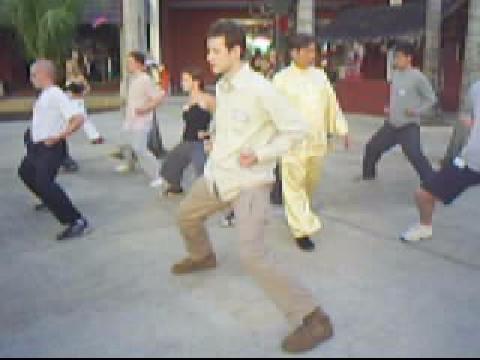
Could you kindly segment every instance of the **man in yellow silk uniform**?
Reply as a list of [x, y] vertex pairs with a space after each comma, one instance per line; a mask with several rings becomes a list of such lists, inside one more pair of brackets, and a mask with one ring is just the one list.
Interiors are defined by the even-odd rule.
[[307, 139], [292, 149], [282, 160], [282, 176], [285, 207], [289, 225], [299, 247], [306, 251], [312, 251], [316, 248], [310, 237], [323, 228], [321, 222], [312, 209], [312, 199], [319, 182], [328, 148], [328, 141], [330, 136], [336, 135], [345, 138], [345, 148], [349, 148], [350, 140], [348, 134], [348, 125], [339, 106], [336, 95], [331, 84], [323, 70], [314, 67], [316, 56], [316, 45], [314, 37], [308, 35], [300, 34], [292, 37], [290, 41], [290, 48], [293, 61], [291, 65], [276, 76], [274, 80], [275, 87], [287, 96], [293, 106], [302, 113], [303, 117], [309, 121], [312, 130]]

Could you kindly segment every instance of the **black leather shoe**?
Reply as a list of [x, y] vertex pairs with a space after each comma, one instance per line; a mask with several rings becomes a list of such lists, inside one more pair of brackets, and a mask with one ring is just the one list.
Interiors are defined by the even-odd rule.
[[91, 144], [94, 145], [101, 145], [105, 144], [105, 139], [102, 137], [100, 137], [96, 139], [91, 141]]
[[37, 212], [44, 212], [48, 211], [48, 207], [44, 204], [43, 203], [35, 205], [34, 210]]
[[183, 188], [179, 187], [169, 187], [168, 189], [163, 192], [163, 196], [166, 197], [171, 197], [180, 196], [184, 194], [184, 192]]
[[313, 252], [315, 249], [315, 245], [309, 237], [305, 237], [301, 238], [297, 238], [296, 241], [299, 248], [304, 251], [309, 252]]
[[61, 233], [57, 236], [57, 241], [62, 241], [69, 240], [75, 238], [81, 237], [85, 235], [87, 235], [91, 232], [91, 228], [90, 228], [88, 223], [86, 219], [81, 219], [79, 220], [78, 220], [67, 228]]
[[68, 173], [75, 173], [79, 171], [79, 167], [77, 163], [71, 158], [67, 157], [69, 158], [66, 158], [62, 166], [63, 170]]

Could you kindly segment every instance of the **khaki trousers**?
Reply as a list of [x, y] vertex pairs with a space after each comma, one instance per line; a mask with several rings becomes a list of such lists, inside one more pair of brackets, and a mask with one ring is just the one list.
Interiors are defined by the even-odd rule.
[[241, 261], [245, 269], [284, 314], [293, 326], [297, 326], [301, 324], [306, 316], [310, 314], [318, 307], [315, 303], [312, 294], [305, 289], [296, 281], [290, 278], [287, 273], [280, 270], [268, 255], [264, 240], [266, 218], [269, 211], [270, 186], [260, 186], [249, 189], [245, 189], [233, 203], [222, 202], [218, 196], [212, 193], [205, 179], [201, 177], [193, 186], [189, 194], [180, 206], [178, 222], [190, 257], [195, 260], [201, 260], [214, 253], [204, 223], [213, 214], [233, 206], [235, 210], [239, 240], [239, 249]]
[[313, 197], [323, 171], [324, 161], [324, 156], [314, 157], [307, 157], [299, 156], [295, 157], [289, 156], [282, 161], [282, 177], [285, 208], [289, 226], [295, 238], [309, 237], [321, 230], [322, 226], [320, 219], [314, 212], [312, 208], [312, 203]]

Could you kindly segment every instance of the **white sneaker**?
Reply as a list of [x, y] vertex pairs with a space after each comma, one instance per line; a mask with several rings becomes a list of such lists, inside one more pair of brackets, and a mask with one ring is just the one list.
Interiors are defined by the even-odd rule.
[[119, 174], [126, 174], [131, 172], [132, 170], [130, 166], [126, 164], [121, 164], [123, 165], [120, 165], [115, 168], [115, 172]]
[[163, 186], [165, 182], [163, 178], [159, 178], [155, 180], [150, 183], [150, 187], [153, 188], [159, 188], [163, 187]]
[[401, 240], [407, 242], [419, 242], [425, 240], [431, 240], [433, 236], [433, 227], [420, 224], [414, 226], [409, 230], [401, 236]]

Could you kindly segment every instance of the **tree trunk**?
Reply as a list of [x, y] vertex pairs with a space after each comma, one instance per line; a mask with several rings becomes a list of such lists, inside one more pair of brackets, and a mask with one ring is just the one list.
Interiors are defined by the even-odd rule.
[[121, 37], [121, 45], [122, 49], [121, 53], [122, 61], [122, 83], [121, 92], [124, 97], [127, 91], [127, 85], [126, 62], [128, 54], [132, 51], [141, 51], [145, 52], [147, 49], [147, 34], [146, 15], [145, 0], [123, 0], [123, 27]]
[[440, 86], [440, 67], [439, 63], [440, 59], [441, 37], [442, 23], [442, 0], [428, 0], [426, 6], [427, 6], [426, 13], [426, 43], [425, 52], [424, 71], [431, 82], [436, 92], [440, 92], [439, 84]]
[[[466, 42], [465, 59], [463, 73], [461, 98], [462, 108], [462, 112], [465, 108], [465, 100], [468, 95], [469, 89], [474, 83], [480, 80], [480, 1], [476, 0], [470, 0], [469, 7], [468, 32]], [[469, 130], [465, 128], [461, 122], [457, 122], [450, 142], [444, 162], [446, 164], [450, 163], [460, 154], [468, 139], [470, 134]]]
[[316, 31], [315, 16], [315, 2], [312, 0], [298, 0], [297, 21], [297, 31], [300, 33], [304, 33], [312, 35], [315, 35]]
[[480, 80], [480, 1], [476, 0], [470, 0], [469, 7], [468, 33], [467, 35], [465, 59], [462, 84], [462, 97], [464, 98], [468, 93], [469, 89], [475, 82]]
[[149, 45], [150, 53], [155, 61], [160, 64], [162, 59], [161, 50], [161, 41], [160, 37], [161, 29], [160, 8], [161, 4], [160, 0], [149, 0], [150, 12], [150, 43]]

